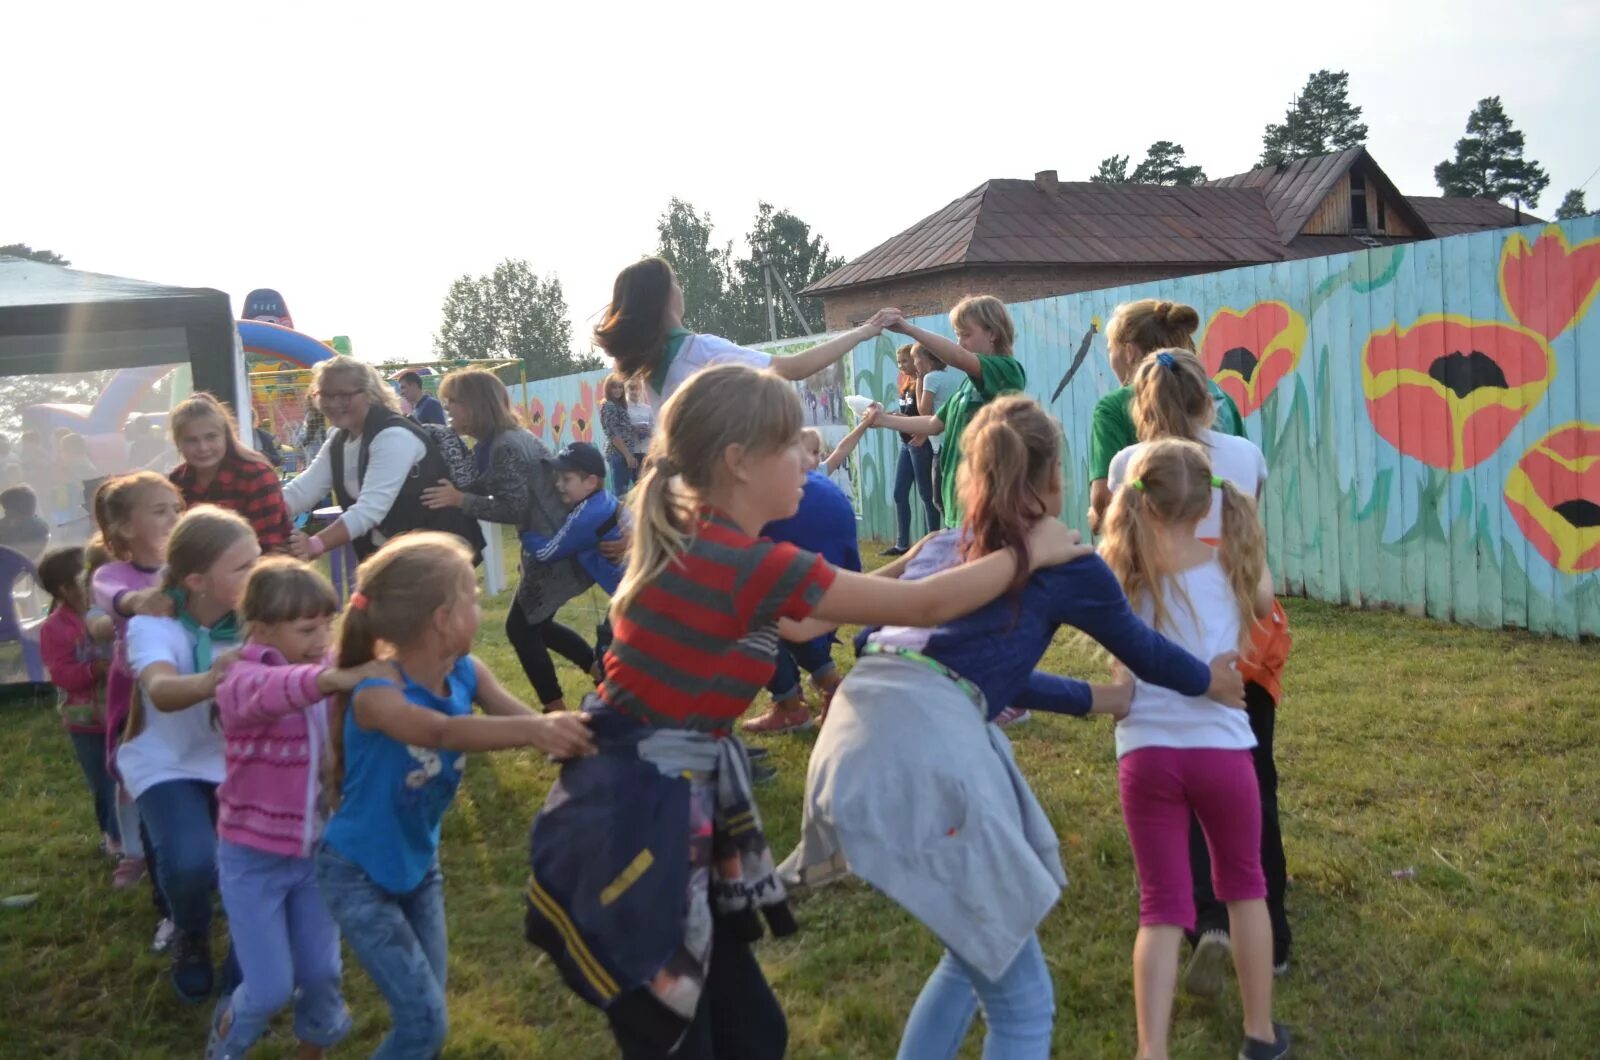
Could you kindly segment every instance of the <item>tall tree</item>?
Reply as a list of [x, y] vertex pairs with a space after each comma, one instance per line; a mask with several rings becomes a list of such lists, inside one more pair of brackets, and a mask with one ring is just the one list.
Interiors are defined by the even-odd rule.
[[1147, 149], [1146, 157], [1134, 170], [1130, 178], [1132, 183], [1190, 186], [1203, 182], [1206, 178], [1201, 166], [1184, 166], [1185, 154], [1183, 146], [1171, 141], [1157, 141]]
[[1263, 152], [1259, 165], [1276, 166], [1300, 158], [1329, 154], [1362, 145], [1369, 130], [1360, 120], [1363, 109], [1348, 100], [1349, 76], [1347, 72], [1323, 69], [1311, 74], [1301, 92], [1293, 99], [1282, 124], [1267, 124], [1263, 137]]
[[1509, 198], [1518, 206], [1536, 207], [1540, 196], [1549, 183], [1549, 177], [1537, 162], [1523, 157], [1525, 144], [1524, 133], [1515, 129], [1499, 97], [1481, 99], [1467, 120], [1466, 135], [1456, 142], [1454, 159], [1441, 162], [1435, 168], [1436, 181], [1448, 197], [1482, 197], [1502, 201]]
[[21, 243], [0, 246], [0, 256], [9, 256], [23, 258], [54, 265], [69, 266], [72, 262], [51, 250], [35, 250], [26, 244]]
[[444, 300], [440, 330], [434, 337], [435, 354], [446, 359], [518, 358], [524, 362], [528, 379], [540, 379], [603, 366], [598, 357], [574, 355], [572, 348], [572, 328], [561, 282], [554, 274], [540, 279], [524, 259], [506, 259], [485, 276], [463, 275], [453, 282]]
[[1584, 191], [1578, 189], [1574, 189], [1567, 192], [1555, 214], [1556, 220], [1569, 220], [1586, 216], [1589, 212], [1586, 206]]
[[693, 330], [723, 335], [730, 334], [732, 319], [729, 295], [732, 267], [732, 244], [717, 246], [712, 241], [712, 221], [709, 213], [699, 214], [691, 204], [674, 197], [658, 220], [657, 254], [673, 266], [685, 295], [685, 324]]
[[[831, 254], [825, 240], [819, 235], [813, 235], [809, 225], [787, 210], [775, 210], [771, 204], [762, 201], [747, 240], [749, 255], [734, 261], [731, 300], [734, 304], [729, 337], [738, 342], [756, 342], [769, 339], [765, 280], [762, 263], [767, 261], [790, 286], [813, 333], [824, 331], [823, 312], [818, 300], [801, 297], [798, 292], [845, 264], [845, 259]], [[774, 297], [780, 337], [794, 336], [802, 332], [774, 284]]]
[[1089, 178], [1091, 182], [1098, 183], [1116, 184], [1125, 183], [1129, 180], [1128, 169], [1129, 155], [1113, 155], [1101, 160], [1098, 170]]

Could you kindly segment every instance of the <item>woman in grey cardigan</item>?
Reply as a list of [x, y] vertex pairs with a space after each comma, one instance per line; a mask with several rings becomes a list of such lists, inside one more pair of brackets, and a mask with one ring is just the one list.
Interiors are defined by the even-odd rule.
[[[462, 490], [444, 481], [423, 493], [423, 502], [430, 507], [457, 506], [474, 519], [507, 524], [546, 535], [557, 532], [567, 513], [554, 486], [553, 455], [547, 446], [518, 423], [506, 388], [492, 373], [477, 368], [451, 372], [442, 381], [439, 393], [455, 431], [478, 440], [473, 451], [478, 477]], [[596, 659], [588, 639], [554, 620], [558, 609], [593, 583], [576, 559], [571, 557], [546, 565], [523, 555], [521, 580], [507, 618], [506, 633], [546, 713], [567, 709], [550, 652], [554, 650], [586, 673], [592, 673]]]

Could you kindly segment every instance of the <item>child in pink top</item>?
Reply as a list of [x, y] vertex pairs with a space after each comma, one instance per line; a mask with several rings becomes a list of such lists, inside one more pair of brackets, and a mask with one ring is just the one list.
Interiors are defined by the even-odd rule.
[[325, 576], [292, 558], [265, 559], [250, 573], [241, 610], [247, 626], [247, 643], [217, 687], [216, 701], [225, 744], [226, 776], [218, 791], [218, 866], [221, 891], [242, 983], [217, 1005], [206, 1058], [243, 1057], [279, 1011], [293, 999], [301, 1058], [316, 1057], [347, 1034], [352, 1021], [342, 999], [339, 933], [318, 892], [311, 853], [326, 817], [319, 776], [329, 740], [325, 696], [350, 690], [363, 678], [390, 675], [391, 667], [377, 662], [352, 670], [332, 669], [328, 662], [339, 599]]

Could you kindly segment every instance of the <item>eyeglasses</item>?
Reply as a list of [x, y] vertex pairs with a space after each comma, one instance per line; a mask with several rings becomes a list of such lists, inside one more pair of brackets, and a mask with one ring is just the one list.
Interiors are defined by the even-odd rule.
[[339, 391], [322, 390], [319, 394], [319, 400], [326, 404], [332, 404], [347, 403], [365, 394], [365, 390]]

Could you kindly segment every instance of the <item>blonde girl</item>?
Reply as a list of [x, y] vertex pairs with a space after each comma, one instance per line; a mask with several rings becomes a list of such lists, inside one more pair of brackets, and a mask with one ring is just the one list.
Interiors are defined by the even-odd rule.
[[212, 504], [237, 512], [252, 524], [263, 552], [285, 551], [293, 530], [280, 479], [268, 459], [241, 442], [232, 412], [210, 393], [197, 392], [174, 407], [170, 417], [172, 440], [183, 460], [168, 477], [183, 495], [186, 505]]
[[[616, 917], [639, 916], [678, 945], [662, 966], [607, 978], [621, 991], [643, 986], [648, 1004], [607, 1009], [624, 1058], [733, 1056], [761, 1060], [783, 1056], [787, 1039], [786, 1021], [749, 948], [747, 927], [759, 907], [780, 931], [784, 901], [748, 787], [748, 760], [730, 730], [774, 671], [780, 624], [814, 617], [833, 623], [938, 623], [966, 613], [999, 596], [1021, 573], [1081, 555], [1074, 533], [1052, 519], [1028, 528], [1025, 558], [1006, 550], [918, 582], [894, 582], [836, 569], [818, 555], [758, 537], [763, 527], [796, 512], [806, 478], [801, 446], [802, 405], [792, 386], [776, 374], [728, 364], [699, 372], [667, 401], [643, 479], [633, 492], [634, 538], [629, 565], [611, 609], [614, 637], [600, 691], [587, 701], [601, 738], [599, 760], [568, 766], [534, 828], [529, 936], [547, 947], [583, 997], [602, 1006], [606, 995], [580, 986], [587, 957], [625, 927]], [[661, 889], [665, 875], [643, 879], [626, 902], [596, 906], [585, 882], [621, 848], [555, 852], [556, 836], [631, 831], [629, 805], [683, 797], [687, 786], [691, 835], [666, 836], [650, 857], [688, 860], [688, 894]], [[657, 768], [629, 773], [641, 790], [620, 801], [604, 770], [644, 758]], [[796, 627], [790, 640], [816, 635]], [[634, 903], [654, 903], [648, 916]]]
[[960, 527], [963, 515], [957, 477], [963, 449], [962, 435], [975, 414], [988, 402], [1005, 393], [1023, 390], [1027, 381], [1025, 369], [1014, 357], [1015, 327], [1003, 303], [993, 296], [982, 295], [965, 297], [949, 314], [956, 342], [909, 323], [897, 309], [885, 309], [873, 318], [887, 329], [905, 335], [966, 378], [932, 416], [879, 415], [875, 425], [897, 430], [906, 435], [941, 436], [940, 467], [943, 524], [945, 528]]
[[[1261, 806], [1251, 751], [1256, 742], [1245, 712], [1202, 697], [1189, 697], [1136, 680], [1129, 715], [1116, 726], [1116, 746], [1123, 813], [1140, 881], [1140, 926], [1132, 957], [1140, 1057], [1165, 1060], [1182, 935], [1196, 924], [1188, 842], [1191, 814], [1200, 820], [1209, 850], [1214, 894], [1228, 906], [1233, 956], [1243, 1003], [1245, 1041], [1241, 1055], [1250, 1060], [1288, 1055], [1288, 1031], [1272, 1022], [1272, 931], [1260, 854]], [[1253, 500], [1228, 480], [1215, 475], [1203, 448], [1188, 441], [1162, 440], [1150, 444], [1129, 464], [1127, 486], [1117, 492], [1108, 511], [1102, 554], [1140, 614], [1157, 629], [1200, 656], [1245, 646], [1254, 621], [1270, 612], [1273, 602], [1262, 533]], [[1220, 499], [1222, 542], [1216, 549], [1198, 539], [1196, 528]]]
[[461, 782], [466, 752], [532, 747], [563, 759], [593, 751], [585, 720], [577, 714], [539, 715], [506, 691], [470, 650], [480, 619], [471, 549], [453, 535], [421, 531], [395, 539], [363, 563], [339, 635], [338, 666], [348, 671], [381, 658], [394, 664], [388, 677], [363, 679], [331, 717], [333, 774], [337, 805], [315, 854], [317, 879], [330, 915], [391, 1009], [392, 1029], [373, 1055], [381, 1060], [436, 1056], [444, 1045], [448, 1026], [445, 990], [448, 949], [438, 851], [441, 821]]
[[[221, 676], [241, 640], [237, 611], [249, 573], [261, 555], [253, 527], [236, 513], [209, 505], [186, 511], [169, 538], [161, 587], [173, 600], [175, 617], [140, 614], [129, 620], [127, 631], [128, 661], [141, 689], [127, 723], [127, 737], [117, 752], [117, 767], [136, 800], [148, 834], [157, 877], [177, 932], [171, 948], [173, 985], [182, 1000], [197, 1003], [211, 997], [214, 981], [210, 934], [217, 865], [217, 788], [224, 778], [223, 740], [216, 723], [213, 699]], [[230, 952], [223, 981], [234, 982], [237, 972]]]

